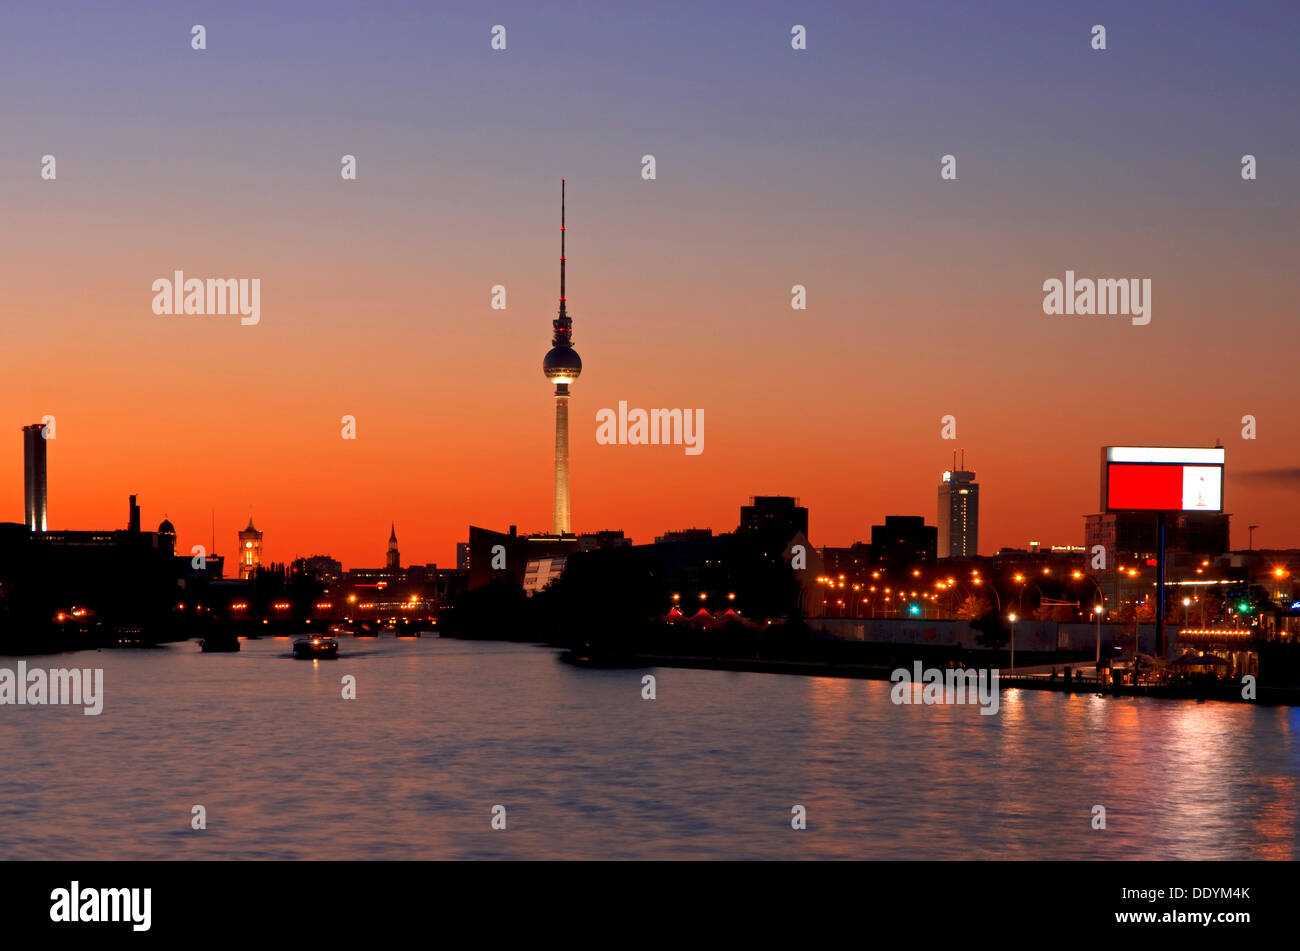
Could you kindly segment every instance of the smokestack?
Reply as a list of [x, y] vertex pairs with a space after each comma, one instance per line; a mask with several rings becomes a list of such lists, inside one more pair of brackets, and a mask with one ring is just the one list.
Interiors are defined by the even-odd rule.
[[43, 425], [38, 423], [23, 427], [25, 495], [25, 523], [31, 532], [47, 532], [47, 448]]

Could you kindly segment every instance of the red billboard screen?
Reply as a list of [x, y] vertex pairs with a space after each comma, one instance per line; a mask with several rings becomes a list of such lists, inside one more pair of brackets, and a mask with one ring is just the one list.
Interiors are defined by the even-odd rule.
[[1102, 487], [1102, 506], [1107, 511], [1142, 511], [1221, 512], [1223, 508], [1224, 449], [1220, 448], [1206, 449], [1185, 449], [1165, 447], [1106, 447], [1103, 456]]

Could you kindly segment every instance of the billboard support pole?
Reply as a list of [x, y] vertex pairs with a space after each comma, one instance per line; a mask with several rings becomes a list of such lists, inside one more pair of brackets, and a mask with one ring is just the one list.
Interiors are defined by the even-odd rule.
[[1163, 658], [1165, 654], [1165, 613], [1166, 591], [1166, 513], [1162, 511], [1157, 514], [1157, 564], [1156, 568], [1157, 594], [1155, 637], [1155, 653], [1157, 658]]

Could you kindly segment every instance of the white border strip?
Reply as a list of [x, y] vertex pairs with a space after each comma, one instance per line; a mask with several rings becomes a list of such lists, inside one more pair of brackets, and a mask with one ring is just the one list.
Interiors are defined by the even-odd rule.
[[1106, 447], [1106, 461], [1121, 463], [1158, 463], [1220, 465], [1225, 464], [1225, 449], [1221, 448], [1128, 447]]

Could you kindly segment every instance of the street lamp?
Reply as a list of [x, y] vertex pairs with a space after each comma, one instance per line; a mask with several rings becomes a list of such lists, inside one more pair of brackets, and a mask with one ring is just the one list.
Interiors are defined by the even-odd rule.
[[1016, 613], [1011, 613], [1008, 618], [1011, 623], [1010, 656], [1010, 661], [1009, 670], [1013, 671], [1015, 666], [1014, 662], [1015, 642], [1015, 626], [1017, 619]]
[[1184, 627], [1186, 627], [1188, 623], [1188, 612], [1191, 601], [1190, 597], [1183, 597], [1184, 613]]
[[1096, 619], [1096, 661], [1099, 666], [1100, 663], [1100, 623], [1101, 617], [1104, 612], [1104, 608], [1100, 603], [1094, 607], [1094, 612]]

